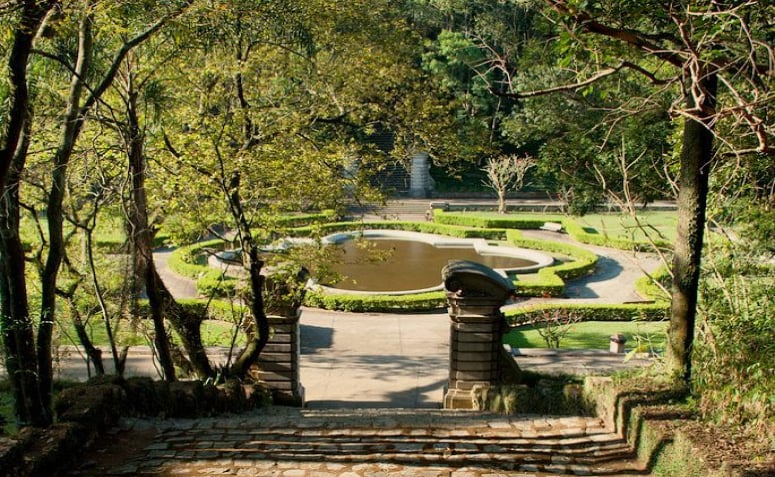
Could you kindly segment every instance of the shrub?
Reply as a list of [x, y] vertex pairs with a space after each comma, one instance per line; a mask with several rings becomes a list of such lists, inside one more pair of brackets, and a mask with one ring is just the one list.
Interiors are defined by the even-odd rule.
[[441, 308], [446, 305], [446, 297], [444, 291], [420, 293], [409, 295], [371, 295], [349, 294], [327, 294], [313, 291], [306, 294], [304, 303], [308, 306], [333, 310], [356, 312], [384, 312], [407, 311], [427, 311]]
[[664, 303], [609, 304], [552, 303], [528, 306], [523, 308], [511, 309], [505, 311], [506, 318], [512, 326], [518, 326], [542, 322], [548, 311], [555, 312], [560, 315], [572, 315], [578, 318], [578, 321], [661, 321], [667, 319], [668, 305]]
[[482, 238], [492, 240], [505, 240], [507, 232], [503, 229], [475, 228], [443, 224], [432, 222], [390, 221], [379, 221], [367, 222], [341, 222], [296, 228], [289, 231], [290, 235], [301, 237], [309, 237], [317, 235], [327, 235], [332, 233], [370, 229], [379, 230], [402, 230], [443, 235], [461, 238]]

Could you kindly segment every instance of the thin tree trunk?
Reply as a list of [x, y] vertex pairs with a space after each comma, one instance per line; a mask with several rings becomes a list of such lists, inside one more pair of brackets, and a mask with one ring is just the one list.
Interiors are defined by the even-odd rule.
[[55, 154], [52, 172], [52, 183], [47, 202], [47, 211], [49, 238], [49, 251], [41, 279], [41, 318], [38, 327], [37, 352], [42, 396], [46, 407], [51, 406], [51, 391], [53, 384], [53, 372], [51, 356], [51, 343], [56, 310], [56, 290], [58, 273], [65, 254], [65, 243], [63, 231], [63, 213], [62, 206], [65, 194], [67, 170], [79, 129], [81, 96], [83, 89], [83, 81], [89, 69], [92, 46], [92, 19], [88, 14], [82, 18], [79, 27], [78, 56], [76, 62], [75, 73], [71, 78], [70, 89], [60, 143]]
[[129, 167], [132, 183], [132, 202], [129, 207], [132, 232], [133, 251], [136, 258], [135, 268], [138, 276], [142, 278], [148, 296], [151, 313], [154, 324], [156, 344], [166, 379], [174, 379], [174, 367], [163, 319], [167, 318], [178, 334], [186, 351], [191, 365], [198, 376], [203, 379], [214, 376], [214, 371], [206, 353], [201, 337], [201, 317], [193, 315], [178, 304], [161, 279], [155, 266], [152, 253], [153, 243], [153, 233], [149, 224], [148, 215], [147, 196], [145, 186], [146, 162], [143, 149], [143, 136], [141, 132], [136, 107], [136, 93], [132, 92], [130, 87], [130, 98], [128, 102], [129, 136]]
[[263, 290], [264, 278], [261, 274], [263, 263], [258, 254], [258, 249], [255, 244], [249, 224], [245, 215], [239, 191], [240, 187], [240, 175], [236, 171], [225, 190], [232, 214], [238, 225], [240, 244], [243, 256], [247, 259], [246, 263], [249, 273], [252, 296], [250, 300], [251, 313], [253, 318], [256, 331], [229, 370], [229, 375], [239, 377], [244, 376], [252, 365], [256, 363], [261, 353], [268, 342], [270, 330], [269, 322], [264, 309]]
[[128, 123], [126, 133], [126, 139], [128, 143], [128, 162], [131, 181], [131, 202], [129, 206], [129, 215], [132, 249], [135, 261], [134, 265], [136, 276], [141, 277], [147, 293], [154, 327], [154, 342], [165, 381], [175, 381], [175, 370], [170, 350], [170, 344], [164, 324], [164, 308], [159, 289], [152, 253], [153, 236], [148, 223], [147, 202], [145, 187], [145, 159], [143, 155], [143, 138], [140, 130], [136, 107], [137, 94], [132, 90], [130, 73], [127, 107]]
[[29, 141], [29, 135], [25, 133], [24, 138], [18, 146], [0, 202], [0, 273], [0, 306], [6, 367], [14, 398], [14, 415], [19, 426], [45, 427], [51, 423], [51, 415], [42, 398], [38, 377], [38, 366], [35, 351], [35, 342], [32, 319], [29, 314], [29, 304], [27, 298], [24, 251], [19, 233], [20, 210], [19, 203], [20, 172], [23, 168]]
[[677, 235], [674, 248], [671, 316], [668, 334], [668, 366], [675, 377], [681, 379], [688, 385], [691, 378], [691, 356], [694, 334], [704, 232], [706, 220], [706, 208], [714, 139], [710, 122], [715, 112], [717, 81], [716, 75], [709, 75], [702, 82], [701, 86], [704, 93], [704, 103], [699, 106], [702, 116], [699, 120], [686, 120], [684, 128], [680, 165]]

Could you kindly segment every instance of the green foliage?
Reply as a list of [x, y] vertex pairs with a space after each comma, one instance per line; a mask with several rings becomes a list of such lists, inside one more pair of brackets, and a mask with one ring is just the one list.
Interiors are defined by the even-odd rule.
[[550, 304], [531, 305], [523, 308], [509, 309], [505, 311], [506, 318], [513, 326], [517, 326], [539, 322], [544, 318], [547, 311], [576, 316], [579, 321], [615, 321], [619, 322], [646, 321], [662, 321], [666, 319], [669, 308], [666, 303], [593, 304], [565, 303], [554, 303]]
[[735, 244], [709, 253], [708, 272], [701, 284], [701, 301], [698, 307], [699, 321], [694, 350], [694, 390], [698, 397], [698, 408], [707, 418], [725, 423], [738, 424], [761, 441], [775, 443], [775, 426], [772, 417], [775, 413], [775, 330], [773, 323], [775, 308], [772, 291], [775, 286], [775, 266], [760, 264], [758, 253], [744, 254]]
[[333, 294], [311, 291], [305, 296], [304, 304], [311, 307], [352, 312], [387, 312], [410, 311], [425, 311], [438, 309], [446, 306], [446, 297], [444, 291], [422, 293], [407, 295], [371, 295], [349, 294]]
[[490, 240], [506, 240], [506, 231], [502, 229], [478, 228], [450, 225], [432, 222], [384, 221], [367, 222], [340, 222], [311, 227], [303, 227], [290, 230], [290, 235], [301, 237], [319, 236], [339, 232], [363, 230], [367, 229], [402, 230], [444, 235], [461, 238], [482, 238]]

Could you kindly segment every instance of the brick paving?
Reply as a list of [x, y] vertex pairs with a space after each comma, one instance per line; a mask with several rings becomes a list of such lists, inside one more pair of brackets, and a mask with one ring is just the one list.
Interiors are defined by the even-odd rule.
[[[124, 420], [114, 434], [141, 446], [132, 454], [118, 444], [91, 452], [99, 459], [86, 461], [70, 476], [175, 475], [191, 476], [232, 475], [294, 477], [363, 477], [436, 476], [467, 477], [528, 476], [541, 477], [569, 475], [613, 476], [648, 475], [624, 440], [595, 417], [511, 417], [484, 413], [434, 410], [379, 409], [365, 410], [306, 410], [274, 407], [247, 415], [191, 420]], [[152, 437], [142, 442], [144, 434]]]

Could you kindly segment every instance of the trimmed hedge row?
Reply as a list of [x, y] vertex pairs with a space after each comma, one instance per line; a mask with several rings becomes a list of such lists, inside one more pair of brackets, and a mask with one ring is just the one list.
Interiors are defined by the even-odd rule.
[[429, 292], [407, 295], [371, 295], [349, 294], [327, 294], [311, 291], [306, 294], [304, 304], [311, 307], [352, 312], [385, 312], [408, 311], [428, 311], [443, 308], [446, 304], [446, 297], [444, 291]]
[[394, 221], [365, 221], [363, 222], [338, 222], [298, 228], [289, 230], [289, 234], [298, 237], [309, 237], [317, 234], [324, 235], [340, 232], [363, 230], [368, 229], [401, 230], [443, 235], [459, 238], [480, 238], [492, 240], [506, 240], [506, 231], [502, 229], [465, 227], [432, 222]]
[[[471, 214], [448, 212], [438, 209], [434, 209], [434, 221], [443, 224], [474, 227], [498, 227], [512, 229], [539, 229], [545, 222], [557, 222], [562, 223], [564, 230], [572, 237], [579, 242], [591, 245], [627, 250], [646, 251], [651, 251], [651, 244], [644, 242], [637, 242], [625, 239], [607, 236], [589, 232], [571, 217], [558, 215], [545, 215], [541, 214], [525, 215], [512, 215], [504, 217], [490, 217]], [[660, 248], [669, 249], [672, 245], [667, 241], [656, 240], [655, 244]]]
[[275, 220], [276, 225], [286, 227], [294, 228], [307, 226], [315, 224], [327, 223], [335, 221], [338, 217], [336, 211], [332, 209], [327, 209], [317, 213], [311, 213], [279, 216]]
[[522, 308], [514, 308], [505, 311], [506, 320], [514, 327], [531, 324], [543, 321], [548, 313], [557, 312], [564, 316], [572, 315], [582, 321], [662, 321], [666, 319], [669, 308], [665, 302], [657, 302], [655, 303], [601, 304], [559, 303], [552, 303], [532, 305]]
[[[646, 242], [638, 242], [630, 240], [602, 235], [595, 233], [591, 233], [586, 230], [574, 220], [572, 218], [566, 217], [561, 221], [566, 232], [578, 241], [586, 244], [619, 249], [626, 250], [645, 251], [643, 252], [653, 251], [651, 244]], [[668, 242], [660, 240], [655, 240], [655, 244], [662, 249], [669, 249], [672, 245]]]
[[525, 229], [537, 229], [547, 222], [559, 222], [563, 220], [564, 216], [554, 215], [510, 215], [502, 217], [490, 217], [471, 214], [448, 212], [438, 209], [434, 209], [434, 222], [436, 223], [459, 226], [482, 228]]
[[232, 277], [224, 276], [221, 270], [198, 264], [192, 262], [204, 249], [218, 247], [225, 242], [220, 239], [213, 239], [189, 245], [180, 247], [171, 253], [167, 263], [170, 269], [180, 275], [196, 280], [197, 293], [204, 296], [232, 296], [236, 290], [238, 280]]

